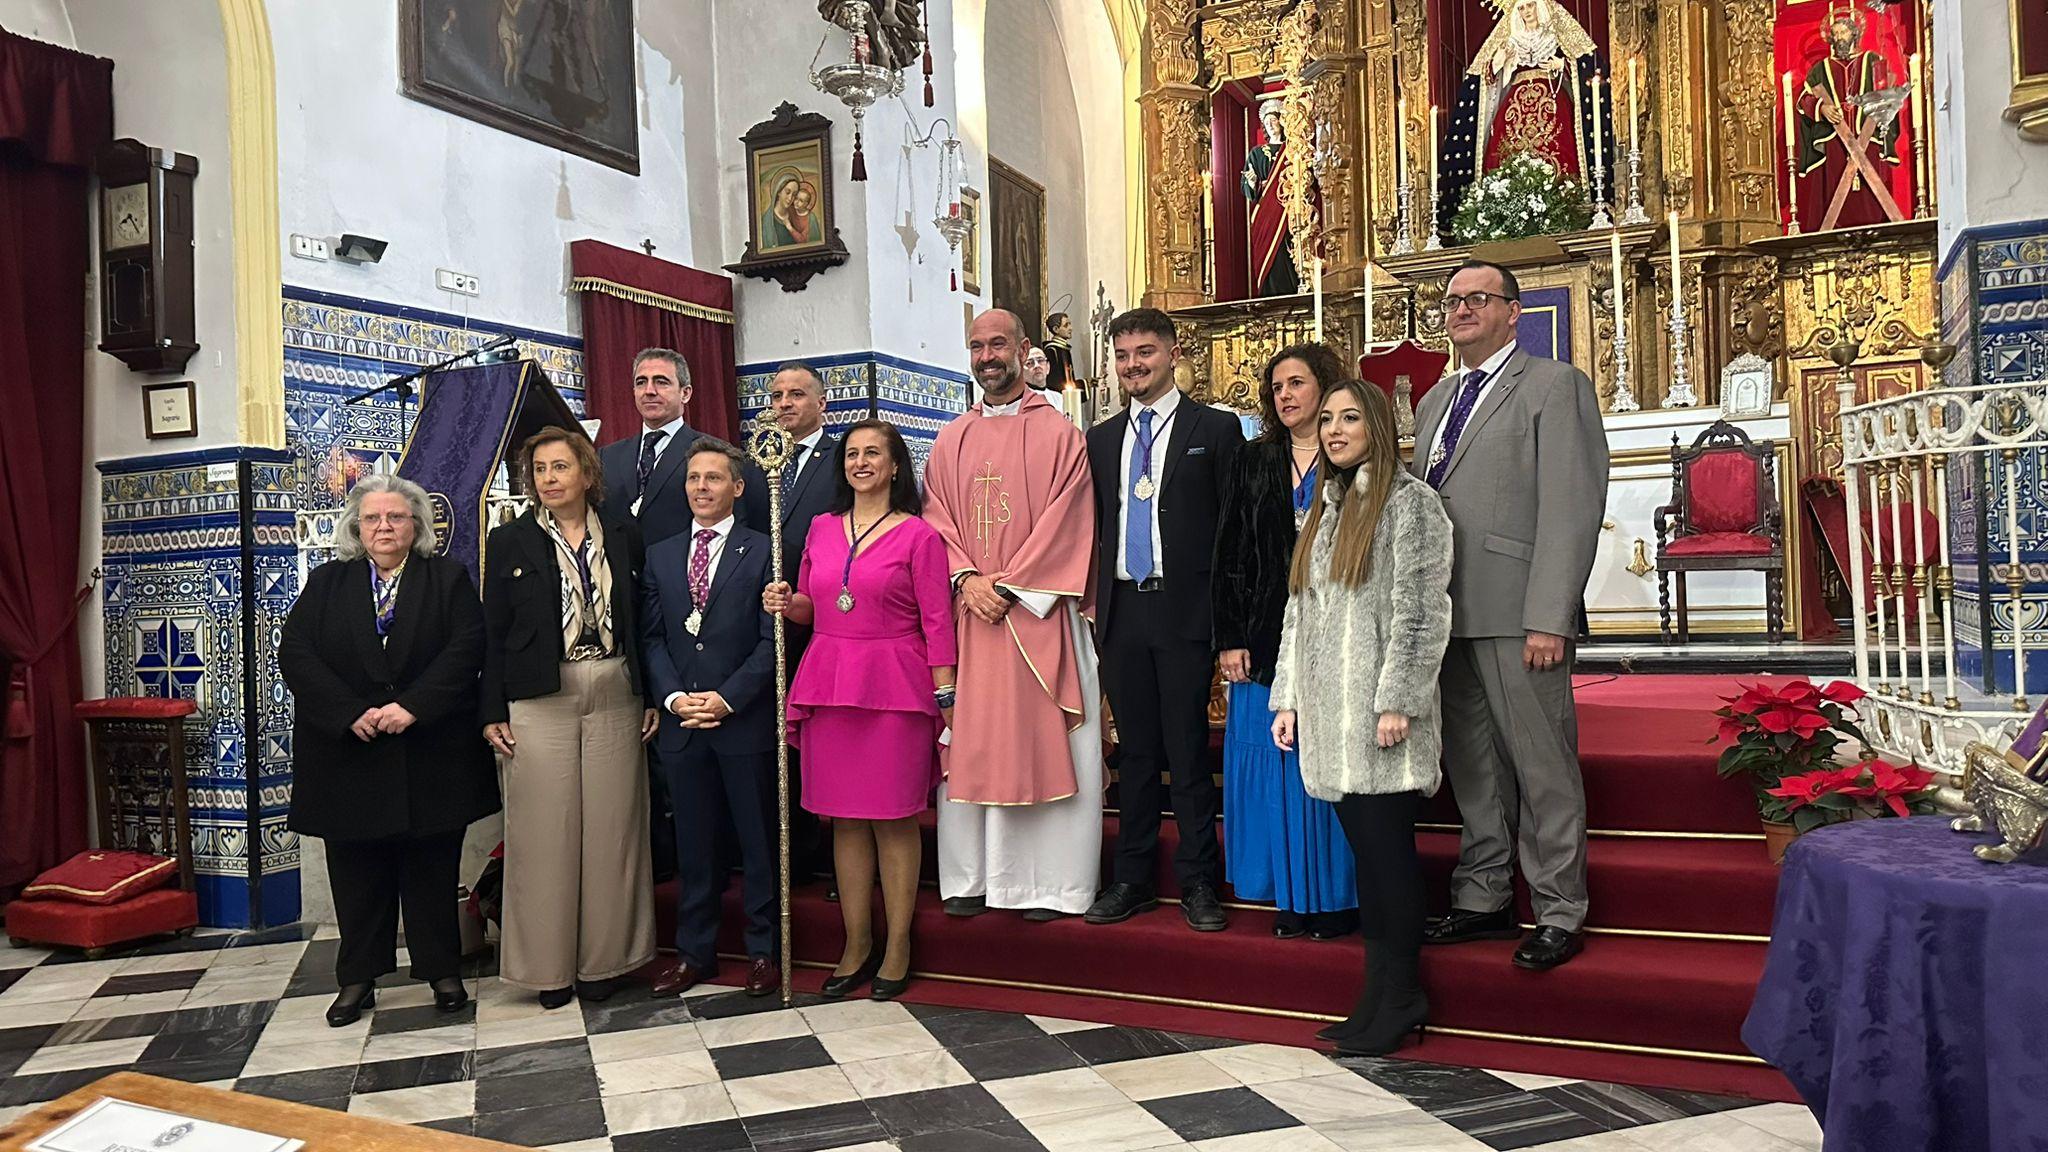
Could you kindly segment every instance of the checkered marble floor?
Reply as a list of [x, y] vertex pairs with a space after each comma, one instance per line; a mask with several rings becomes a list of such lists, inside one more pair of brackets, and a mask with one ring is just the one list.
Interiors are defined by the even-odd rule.
[[392, 976], [372, 1013], [345, 1030], [326, 1026], [335, 944], [331, 931], [294, 928], [260, 934], [204, 935], [93, 962], [31, 949], [0, 949], [0, 1121], [122, 1068], [563, 1152], [805, 1152], [828, 1149], [982, 1152], [1195, 1148], [1220, 1152], [1363, 1150], [1414, 1152], [1534, 1148], [1583, 1152], [1819, 1152], [1820, 1132], [1804, 1109], [1691, 1094], [1387, 1060], [1335, 1060], [1314, 1051], [1072, 1021], [920, 1005], [801, 997], [794, 1009], [715, 986], [662, 1002], [629, 985], [607, 1002], [547, 1011], [482, 968], [470, 979], [474, 1003], [460, 1014], [437, 1014], [426, 986]]

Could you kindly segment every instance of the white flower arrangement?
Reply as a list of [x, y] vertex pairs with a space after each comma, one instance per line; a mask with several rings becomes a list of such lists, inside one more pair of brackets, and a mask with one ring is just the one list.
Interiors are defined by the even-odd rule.
[[1475, 183], [1457, 209], [1449, 232], [1456, 241], [1471, 244], [1582, 230], [1589, 225], [1592, 213], [1585, 186], [1575, 178], [1563, 175], [1553, 163], [1534, 153], [1522, 152], [1509, 157], [1498, 168]]

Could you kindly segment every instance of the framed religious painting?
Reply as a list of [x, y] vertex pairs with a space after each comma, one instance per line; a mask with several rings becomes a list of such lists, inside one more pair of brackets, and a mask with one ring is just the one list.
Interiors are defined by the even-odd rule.
[[835, 223], [831, 154], [831, 121], [818, 113], [801, 113], [787, 101], [777, 108], [773, 117], [752, 127], [741, 139], [746, 148], [745, 177], [748, 199], [749, 238], [744, 255], [727, 269], [752, 277], [777, 280], [787, 292], [801, 291], [815, 274], [845, 262], [849, 256]]
[[1047, 295], [1046, 270], [1046, 195], [1044, 187], [992, 157], [989, 162], [991, 306], [1008, 310], [1020, 317], [1027, 337], [1035, 343], [1041, 340]]
[[623, 171], [639, 174], [634, 4], [564, 0], [400, 0], [401, 88], [408, 97]]
[[968, 294], [978, 296], [982, 294], [982, 277], [981, 268], [982, 246], [981, 238], [982, 216], [981, 191], [970, 187], [960, 189], [962, 217], [967, 221], [968, 229], [961, 245], [962, 286]]
[[2006, 118], [2017, 123], [2021, 135], [2031, 140], [2048, 142], [2048, 4], [2038, 0], [2008, 0], [2010, 11], [2013, 82]]

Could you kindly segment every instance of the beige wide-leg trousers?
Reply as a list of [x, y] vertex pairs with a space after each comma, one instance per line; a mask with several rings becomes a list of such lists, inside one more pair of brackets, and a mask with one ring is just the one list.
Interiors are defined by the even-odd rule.
[[576, 980], [604, 980], [636, 970], [655, 957], [647, 782], [640, 730], [644, 705], [632, 694], [623, 658], [563, 663], [558, 694], [509, 704], [516, 756], [498, 759], [504, 806], [504, 907], [499, 979], [513, 986], [536, 991], [567, 988]]

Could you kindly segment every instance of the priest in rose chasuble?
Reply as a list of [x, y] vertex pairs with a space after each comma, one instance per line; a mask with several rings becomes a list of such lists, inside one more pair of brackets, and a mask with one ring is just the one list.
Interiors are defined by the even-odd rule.
[[1440, 221], [1446, 225], [1471, 185], [1514, 155], [1528, 152], [1550, 161], [1560, 172], [1590, 184], [1594, 161], [1595, 121], [1604, 139], [1605, 191], [1612, 198], [1612, 173], [1617, 160], [1609, 99], [1604, 85], [1595, 99], [1594, 79], [1601, 71], [1596, 46], [1582, 25], [1554, 0], [1514, 0], [1482, 46], [1462, 79], [1442, 157]]
[[1023, 332], [1015, 315], [993, 310], [976, 319], [970, 333], [970, 357], [983, 399], [939, 433], [926, 469], [926, 518], [946, 542], [956, 590], [958, 694], [939, 796], [938, 837], [941, 894], [950, 915], [972, 915], [987, 907], [1035, 910], [1043, 917], [1084, 912], [1095, 897], [1100, 867], [1103, 772], [1100, 737], [1100, 693], [1093, 642], [1084, 619], [1092, 580], [1094, 516], [1089, 468], [1081, 434], [1045, 396], [1026, 387], [1022, 376]]
[[[1819, 231], [1840, 184], [1847, 179], [1853, 188], [1833, 226], [1842, 228], [1881, 223], [1891, 218], [1850, 155], [1851, 141], [1867, 130], [1866, 113], [1851, 102], [1857, 97], [1896, 85], [1884, 55], [1862, 48], [1864, 19], [1855, 9], [1837, 9], [1823, 27], [1829, 52], [1810, 67], [1797, 94], [1799, 210], [1802, 231]], [[1874, 170], [1895, 190], [1898, 186], [1900, 117], [1895, 116], [1873, 135], [1864, 151]]]

